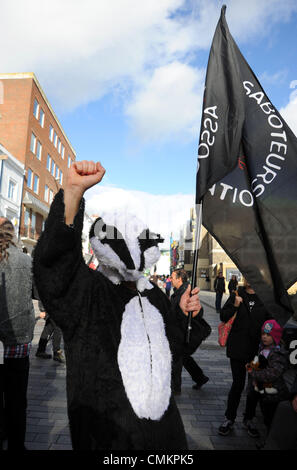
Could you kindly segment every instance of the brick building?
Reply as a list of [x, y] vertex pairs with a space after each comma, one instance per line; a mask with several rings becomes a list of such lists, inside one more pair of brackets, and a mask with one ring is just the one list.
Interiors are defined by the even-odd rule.
[[66, 173], [72, 161], [76, 160], [76, 154], [51, 106], [46, 97], [34, 73], [18, 73], [16, 74], [0, 74], [0, 143], [24, 165], [25, 171], [19, 229], [19, 236], [23, 244], [31, 252], [41, 232], [48, 213], [50, 204], [57, 191], [64, 186]]

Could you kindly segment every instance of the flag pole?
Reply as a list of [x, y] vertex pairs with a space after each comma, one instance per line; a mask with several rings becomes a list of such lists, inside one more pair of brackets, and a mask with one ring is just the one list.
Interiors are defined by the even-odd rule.
[[[200, 239], [202, 220], [202, 202], [198, 203], [200, 204], [196, 204], [196, 223], [195, 242], [194, 255], [192, 272], [191, 291], [196, 287], [197, 277], [197, 272], [199, 253], [200, 243]], [[188, 317], [188, 321], [186, 337], [186, 343], [188, 344], [190, 340], [190, 336], [192, 327], [191, 325], [193, 312], [189, 312]]]

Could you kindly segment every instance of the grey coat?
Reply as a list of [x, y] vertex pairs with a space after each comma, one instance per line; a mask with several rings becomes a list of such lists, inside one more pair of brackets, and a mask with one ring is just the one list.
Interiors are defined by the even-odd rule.
[[35, 322], [35, 317], [34, 308], [32, 300], [32, 271], [31, 266], [32, 262], [30, 257], [22, 252], [17, 248], [11, 245], [8, 250], [9, 255], [8, 260], [2, 260], [0, 263], [0, 340], [7, 346], [12, 346], [18, 344], [25, 344], [32, 341]]

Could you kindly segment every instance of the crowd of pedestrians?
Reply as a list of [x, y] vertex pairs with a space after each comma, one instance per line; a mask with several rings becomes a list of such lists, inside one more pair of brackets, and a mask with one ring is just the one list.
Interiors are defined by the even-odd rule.
[[[226, 354], [229, 359], [232, 376], [232, 384], [227, 398], [226, 419], [218, 428], [218, 433], [222, 436], [227, 436], [232, 432], [237, 416], [237, 412], [246, 382], [248, 382], [245, 409], [242, 423], [251, 437], [259, 438], [260, 434], [254, 422], [256, 409], [259, 404], [267, 430], [266, 439], [259, 441], [258, 448], [268, 449], [297, 449], [297, 371], [290, 364], [287, 350], [282, 342], [283, 329], [266, 309], [250, 284], [245, 280], [243, 286], [238, 287], [236, 276], [232, 276], [228, 284], [229, 298], [225, 304], [221, 307], [222, 297], [225, 290], [225, 278], [220, 270], [214, 284], [216, 294], [215, 307], [220, 316], [221, 321], [226, 322], [236, 315], [227, 341]], [[61, 329], [46, 311], [38, 295], [32, 275], [32, 260], [25, 251], [18, 248], [12, 223], [7, 219], [0, 218], [0, 340], [4, 344], [3, 358], [3, 367], [0, 367], [0, 449], [3, 441], [7, 440], [7, 450], [25, 450], [27, 392], [30, 363], [29, 359], [35, 323], [35, 314], [32, 300], [32, 296], [39, 300], [40, 318], [44, 319], [45, 324], [39, 340], [36, 356], [41, 359], [53, 359], [61, 363], [66, 362], [61, 345], [63, 338]], [[182, 367], [186, 369], [193, 381], [193, 389], [198, 391], [209, 379], [192, 356], [195, 350], [184, 352], [173, 359], [171, 381], [171, 386], [174, 394], [179, 395], [182, 391]], [[170, 274], [161, 276], [153, 275], [150, 279], [169, 299], [173, 310], [179, 309], [183, 295], [188, 292], [189, 282], [187, 274], [183, 269], [177, 269]], [[53, 355], [46, 352], [46, 347], [51, 339]]]

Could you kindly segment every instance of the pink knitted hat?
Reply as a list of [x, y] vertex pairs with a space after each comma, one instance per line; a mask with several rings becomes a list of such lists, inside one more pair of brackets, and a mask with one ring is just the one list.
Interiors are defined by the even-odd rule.
[[268, 320], [263, 324], [262, 328], [262, 332], [266, 333], [272, 336], [273, 339], [277, 346], [279, 344], [282, 336], [283, 330], [283, 329], [275, 320], [271, 319], [272, 320]]

